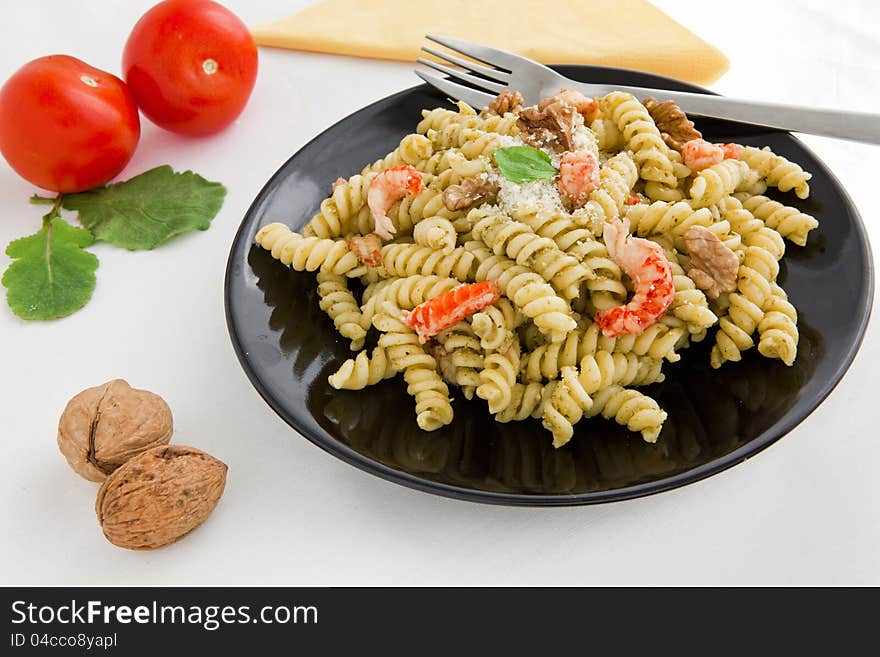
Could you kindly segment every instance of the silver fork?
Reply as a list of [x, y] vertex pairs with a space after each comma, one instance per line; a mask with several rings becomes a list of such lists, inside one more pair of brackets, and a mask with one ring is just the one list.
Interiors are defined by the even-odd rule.
[[[471, 59], [466, 59], [426, 46], [421, 50], [455, 66], [448, 66], [420, 56], [418, 62], [446, 74], [448, 78], [417, 70], [416, 74], [429, 84], [451, 97], [465, 102], [478, 109], [487, 106], [494, 96], [505, 90], [520, 91], [528, 105], [556, 93], [563, 87], [576, 89], [588, 96], [601, 96], [616, 90], [628, 92], [640, 98], [651, 95], [659, 100], [672, 100], [688, 114], [720, 118], [768, 127], [880, 144], [880, 115], [876, 114], [828, 109], [802, 107], [694, 93], [618, 85], [583, 83], [568, 79], [542, 64], [512, 53], [450, 37], [428, 34], [426, 38]], [[467, 83], [473, 87], [453, 82], [453, 78]], [[490, 66], [484, 66], [471, 60], [477, 60]]]

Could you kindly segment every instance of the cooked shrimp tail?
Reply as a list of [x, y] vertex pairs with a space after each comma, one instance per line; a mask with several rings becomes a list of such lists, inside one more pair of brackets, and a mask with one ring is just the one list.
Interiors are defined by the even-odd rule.
[[675, 294], [671, 267], [661, 246], [650, 240], [629, 236], [629, 220], [616, 219], [605, 224], [603, 237], [610, 256], [632, 280], [635, 294], [627, 304], [600, 311], [596, 316], [596, 323], [606, 337], [615, 337], [626, 334], [638, 335], [661, 318], [671, 305]]
[[424, 187], [420, 172], [412, 166], [404, 165], [389, 168], [377, 175], [370, 184], [367, 195], [367, 201], [374, 223], [374, 232], [385, 240], [391, 239], [393, 234], [396, 230], [391, 219], [387, 216], [387, 212], [395, 202], [406, 195], [419, 193]]

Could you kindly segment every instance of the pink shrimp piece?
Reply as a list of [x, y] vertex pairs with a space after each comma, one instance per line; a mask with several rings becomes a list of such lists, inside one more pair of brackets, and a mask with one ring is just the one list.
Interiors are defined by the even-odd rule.
[[338, 187], [347, 183], [346, 179], [342, 178], [343, 177], [339, 177], [332, 183], [331, 187], [334, 192]]
[[725, 156], [724, 150], [719, 146], [702, 139], [698, 138], [689, 141], [685, 143], [682, 149], [682, 156], [684, 164], [693, 171], [700, 171], [721, 162]]
[[590, 151], [569, 151], [564, 153], [560, 161], [558, 187], [560, 194], [569, 199], [575, 208], [583, 207], [587, 202], [592, 191], [598, 187], [600, 179], [599, 174], [599, 165], [597, 159]]
[[553, 97], [559, 99], [573, 106], [577, 109], [578, 113], [582, 115], [586, 124], [590, 124], [596, 117], [598, 113], [598, 101], [594, 98], [589, 98], [580, 92], [572, 89], [567, 89], [563, 88]]
[[404, 165], [389, 168], [378, 174], [371, 182], [367, 194], [367, 203], [374, 221], [375, 233], [385, 240], [391, 239], [396, 229], [386, 213], [396, 201], [408, 194], [415, 194], [421, 192], [424, 188], [420, 172], [412, 166]]
[[354, 235], [348, 238], [348, 246], [350, 251], [355, 254], [362, 263], [370, 267], [379, 267], [382, 263], [381, 251], [382, 245], [381, 239], [376, 233], [371, 233], [367, 235]]
[[718, 145], [722, 150], [724, 154], [724, 159], [739, 159], [744, 149], [742, 145], [734, 143], [727, 143]]
[[414, 310], [404, 316], [405, 323], [416, 332], [421, 343], [444, 330], [453, 326], [466, 317], [496, 302], [500, 297], [500, 290], [496, 282], [491, 279], [482, 282], [462, 285], [416, 306]]
[[598, 312], [595, 319], [598, 327], [606, 337], [612, 338], [627, 334], [639, 335], [663, 316], [673, 302], [675, 292], [671, 267], [661, 246], [654, 242], [629, 235], [629, 221], [617, 219], [605, 223], [603, 237], [610, 256], [632, 280], [635, 294], [627, 304]]

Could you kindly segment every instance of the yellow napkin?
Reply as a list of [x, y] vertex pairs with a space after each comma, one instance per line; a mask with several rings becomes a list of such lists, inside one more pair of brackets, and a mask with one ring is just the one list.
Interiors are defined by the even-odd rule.
[[728, 69], [728, 60], [722, 53], [676, 22], [645, 0], [543, 0], [386, 0], [378, 3], [353, 0], [326, 0], [284, 19], [253, 29], [253, 36], [259, 45], [377, 58], [414, 61], [427, 32], [457, 37], [515, 52], [545, 63], [593, 64], [639, 69], [698, 83], [711, 83]]

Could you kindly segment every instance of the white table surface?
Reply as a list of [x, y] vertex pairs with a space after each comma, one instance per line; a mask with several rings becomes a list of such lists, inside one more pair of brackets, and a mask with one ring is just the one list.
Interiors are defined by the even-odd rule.
[[[0, 438], [4, 442], [0, 464], [0, 584], [91, 585], [596, 584], [880, 584], [880, 439], [875, 415], [880, 344], [876, 315], [853, 367], [827, 401], [788, 436], [748, 462], [702, 482], [645, 499], [594, 507], [549, 509], [491, 507], [441, 498], [391, 484], [338, 461], [297, 435], [264, 404], [241, 371], [228, 338], [223, 311], [223, 276], [229, 245], [246, 208], [275, 168], [316, 134], [361, 106], [416, 83], [409, 64], [261, 49], [259, 79], [248, 108], [234, 126], [212, 139], [188, 140], [165, 133], [145, 121], [140, 146], [124, 178], [161, 163], [194, 170], [229, 187], [228, 199], [209, 231], [187, 236], [153, 252], [130, 253], [102, 244], [91, 249], [100, 257], [97, 290], [87, 307], [68, 318], [50, 323], [25, 323], [0, 306]], [[200, 447], [229, 463], [228, 486], [219, 507], [205, 525], [176, 545], [149, 553], [127, 552], [105, 542], [92, 511], [97, 486], [72, 474], [56, 446], [57, 417], [73, 393], [115, 377], [162, 394], [173, 408], [176, 442]], [[658, 1], [668, 13], [729, 54], [732, 69], [712, 88], [725, 94], [880, 111], [880, 5], [871, 1], [723, 2]], [[0, 27], [0, 78], [4, 79], [27, 60], [50, 53], [69, 53], [116, 74], [127, 32], [151, 0], [38, 0], [6, 4]], [[879, 148], [806, 136], [805, 141], [833, 168], [861, 211], [877, 253], [880, 236], [876, 205]], [[26, 201], [34, 189], [0, 162], [0, 244], [38, 229], [40, 212]], [[307, 2], [231, 0], [225, 2], [251, 25], [288, 13]]]

